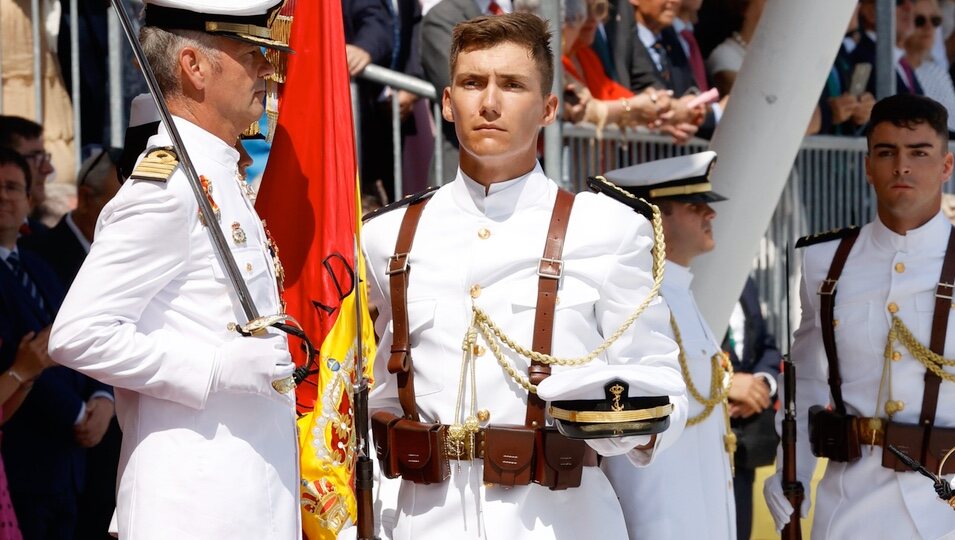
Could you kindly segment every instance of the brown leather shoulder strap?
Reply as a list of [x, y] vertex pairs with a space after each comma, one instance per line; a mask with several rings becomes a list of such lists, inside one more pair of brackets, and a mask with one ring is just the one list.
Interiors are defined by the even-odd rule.
[[[568, 191], [559, 188], [552, 213], [544, 249], [538, 268], [538, 296], [535, 315], [532, 349], [537, 353], [551, 354], [554, 318], [558, 286], [563, 273], [562, 251], [568, 223], [575, 196]], [[525, 423], [526, 427], [544, 427], [544, 418], [545, 402], [533, 393], [529, 393]], [[533, 360], [529, 368], [529, 379], [532, 384], [537, 385], [551, 374], [551, 367]]]
[[413, 379], [414, 375], [410, 343], [407, 303], [407, 292], [410, 272], [409, 257], [418, 223], [424, 208], [430, 197], [417, 200], [410, 204], [402, 220], [397, 238], [394, 255], [389, 259], [387, 274], [389, 275], [393, 327], [391, 353], [387, 367], [390, 373], [397, 375], [399, 401], [405, 416], [418, 422], [419, 417], [416, 404]]
[[841, 378], [835, 341], [834, 314], [836, 287], [851, 249], [859, 233], [859, 229], [854, 229], [842, 238], [830, 265], [829, 271], [825, 280], [821, 283], [817, 292], [820, 296], [820, 307], [821, 329], [824, 347], [828, 361], [829, 375], [828, 381], [836, 410], [844, 415], [846, 411], [841, 390]]
[[[953, 291], [955, 291], [955, 226], [950, 233], [947, 248], [935, 294], [936, 298], [930, 341], [930, 348], [935, 354], [944, 355], [944, 351], [949, 317], [953, 303]], [[922, 408], [920, 415], [920, 424], [926, 428], [926, 437], [934, 423], [940, 387], [941, 378], [926, 369]], [[923, 452], [928, 449], [926, 443], [923, 447]]]

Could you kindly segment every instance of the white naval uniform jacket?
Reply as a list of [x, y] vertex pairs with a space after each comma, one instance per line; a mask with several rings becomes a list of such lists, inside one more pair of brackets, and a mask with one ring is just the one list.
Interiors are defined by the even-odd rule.
[[[217, 348], [228, 340], [245, 339], [227, 330], [227, 323], [246, 320], [198, 216], [198, 204], [180, 167], [167, 182], [129, 180], [101, 213], [91, 249], [56, 319], [50, 340], [50, 353], [56, 361], [115, 387], [116, 411], [123, 434], [115, 523], [123, 540], [164, 539], [299, 539], [297, 445], [294, 406], [291, 396], [210, 392]], [[279, 296], [263, 228], [251, 204], [236, 181], [238, 152], [220, 139], [189, 122], [176, 117], [176, 123], [198, 173], [211, 181], [213, 199], [221, 210], [221, 227], [261, 315], [279, 312]], [[147, 148], [171, 145], [162, 126]], [[247, 238], [241, 245], [232, 236], [232, 223], [239, 223]]]
[[[885, 417], [883, 407], [886, 396], [876, 405], [891, 315], [887, 306], [895, 304], [898, 315], [921, 343], [928, 346], [935, 303], [935, 290], [951, 228], [941, 211], [928, 223], [903, 235], [894, 234], [877, 219], [862, 228], [839, 278], [834, 310], [836, 347], [843, 382], [841, 386], [848, 414]], [[816, 492], [812, 538], [817, 539], [869, 538], [874, 539], [955, 538], [955, 511], [937, 497], [931, 481], [915, 472], [898, 473], [881, 466], [882, 448], [863, 445], [861, 459], [849, 464], [830, 461]], [[839, 240], [812, 245], [805, 248], [801, 289], [802, 317], [791, 349], [797, 377], [796, 393], [798, 474], [806, 487], [816, 462], [809, 447], [807, 411], [813, 405], [831, 403], [827, 362], [821, 334], [819, 285], [827, 274]], [[893, 399], [904, 401], [904, 409], [893, 417], [896, 422], [917, 424], [920, 415], [926, 369], [898, 342], [893, 349], [901, 353], [901, 360], [891, 362]], [[935, 425], [955, 428], [955, 383], [941, 381]], [[944, 356], [955, 357], [955, 317], [949, 319]], [[777, 425], [783, 416], [782, 410], [777, 415]]]
[[[735, 502], [729, 456], [724, 445], [726, 426], [722, 407], [718, 404], [705, 420], [698, 424], [686, 427], [679, 440], [649, 466], [637, 469], [619, 457], [606, 458], [601, 464], [619, 497], [627, 523], [630, 539], [693, 539], [736, 540]], [[676, 320], [692, 381], [703, 396], [710, 396], [711, 357], [721, 351], [718, 341], [709, 328], [697, 306], [690, 287], [693, 275], [688, 268], [667, 261], [662, 293]], [[704, 406], [689, 396], [688, 418], [702, 413]]]
[[[452, 423], [459, 386], [463, 340], [470, 323], [472, 301], [485, 310], [512, 338], [530, 348], [538, 285], [537, 270], [558, 188], [538, 167], [525, 176], [485, 188], [459, 172], [455, 180], [437, 191], [424, 209], [411, 252], [408, 310], [416, 396], [422, 421]], [[626, 538], [624, 519], [612, 488], [599, 468], [584, 467], [581, 487], [556, 492], [535, 484], [508, 488], [483, 486], [481, 461], [451, 461], [451, 480], [440, 485], [419, 485], [401, 480], [396, 500], [383, 500], [385, 531], [394, 539], [463, 539]], [[584, 356], [617, 329], [646, 296], [651, 286], [651, 224], [632, 210], [604, 196], [587, 193], [576, 196], [563, 249], [564, 271], [558, 295], [553, 335], [553, 354], [563, 358]], [[375, 329], [381, 337], [375, 367], [376, 387], [370, 397], [370, 410], [399, 410], [395, 377], [386, 370], [392, 339], [392, 320], [386, 262], [393, 252], [404, 209], [396, 209], [367, 222], [362, 235], [369, 269], [370, 301], [380, 310]], [[641, 364], [658, 368], [655, 376], [681, 387], [675, 344], [668, 327], [669, 311], [658, 297], [633, 326], [596, 364]], [[491, 424], [524, 424], [528, 393], [505, 374], [489, 349], [476, 359], [477, 408], [489, 411]], [[676, 407], [671, 428], [659, 436], [656, 447], [649, 452], [630, 449], [628, 455], [640, 465], [651, 461], [678, 437], [685, 421], [685, 395], [670, 396]], [[520, 372], [527, 373], [528, 362], [509, 352], [506, 356]], [[469, 411], [469, 394], [463, 403]]]

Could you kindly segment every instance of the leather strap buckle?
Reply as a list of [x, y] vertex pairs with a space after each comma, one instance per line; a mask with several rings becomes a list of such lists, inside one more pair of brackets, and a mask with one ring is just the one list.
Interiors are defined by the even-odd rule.
[[390, 257], [387, 272], [386, 270], [386, 275], [402, 274], [407, 272], [409, 267], [408, 253], [399, 253]]
[[561, 280], [563, 273], [563, 261], [560, 259], [555, 259], [543, 257], [539, 260], [539, 265], [537, 275], [542, 278]]
[[[955, 293], [955, 284], [939, 282], [936, 289], [935, 297], [941, 299], [945, 299], [951, 301], [953, 298], [953, 293]], [[943, 294], [943, 292], [947, 292], [947, 294]]]
[[834, 279], [826, 278], [820, 282], [817, 292], [817, 294], [821, 296], [824, 295], [830, 296], [834, 295], [838, 281], [838, 279]]

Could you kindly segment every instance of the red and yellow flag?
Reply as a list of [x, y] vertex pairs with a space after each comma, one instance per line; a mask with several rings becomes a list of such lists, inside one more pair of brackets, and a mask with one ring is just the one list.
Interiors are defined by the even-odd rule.
[[[278, 245], [285, 272], [285, 299], [288, 313], [297, 319], [321, 352], [315, 368], [319, 372], [297, 388], [299, 411], [304, 414], [299, 421], [302, 484], [301, 495], [303, 526], [309, 540], [333, 538], [348, 520], [355, 521], [354, 473], [355, 439], [352, 404], [357, 346], [361, 343], [366, 361], [375, 358], [374, 332], [366, 309], [362, 309], [362, 336], [359, 341], [355, 302], [367, 307], [367, 298], [360, 277], [364, 277], [364, 262], [355, 252], [361, 217], [348, 72], [340, 1], [295, 1], [290, 45], [296, 52], [287, 56], [285, 82], [280, 94], [278, 123], [274, 130], [272, 147], [256, 205]], [[305, 361], [302, 351], [292, 350], [297, 364]], [[371, 379], [370, 362], [364, 372]]]

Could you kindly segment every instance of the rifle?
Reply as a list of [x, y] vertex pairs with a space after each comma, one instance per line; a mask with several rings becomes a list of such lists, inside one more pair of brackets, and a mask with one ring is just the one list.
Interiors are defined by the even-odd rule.
[[356, 286], [355, 293], [356, 335], [356, 354], [355, 371], [357, 379], [353, 388], [354, 420], [356, 439], [355, 491], [357, 506], [357, 539], [362, 540], [378, 540], [375, 536], [375, 523], [373, 493], [373, 477], [374, 465], [369, 455], [370, 448], [368, 440], [369, 424], [368, 395], [369, 390], [368, 381], [364, 374], [363, 325], [363, 310], [361, 302], [361, 276], [357, 269], [359, 258], [357, 236], [355, 242]]
[[783, 468], [781, 481], [783, 492], [794, 509], [789, 522], [782, 528], [781, 535], [782, 540], [801, 540], [802, 536], [800, 520], [802, 503], [804, 498], [804, 487], [797, 477], [796, 448], [795, 368], [790, 357], [790, 289], [789, 283], [790, 275], [790, 268], [789, 247], [787, 243], [785, 264], [786, 274], [786, 336], [787, 352], [784, 356], [783, 366], [784, 382], [784, 418], [782, 422]]
[[[914, 471], [919, 473], [933, 481], [935, 491], [940, 499], [947, 502], [955, 509], [955, 491], [948, 480], [927, 470], [923, 465], [900, 449], [893, 445], [888, 445], [888, 450], [895, 454], [900, 461]], [[945, 460], [953, 453], [950, 450]]]
[[230, 323], [228, 327], [246, 337], [263, 334], [269, 326], [302, 340], [307, 359], [305, 363], [293, 372], [292, 380], [273, 381], [273, 387], [282, 394], [287, 390], [288, 382], [301, 383], [309, 374], [318, 352], [306, 335], [301, 326], [293, 317], [283, 313], [265, 316], [260, 316], [245, 282], [221, 229], [215, 225], [217, 221], [213, 210], [166, 102], [152, 68], [134, 32], [130, 18], [120, 0], [109, 0], [142, 72], [161, 119], [167, 130], [183, 171], [191, 187], [211, 240], [214, 252], [225, 270], [231, 285], [248, 320], [245, 324]]

